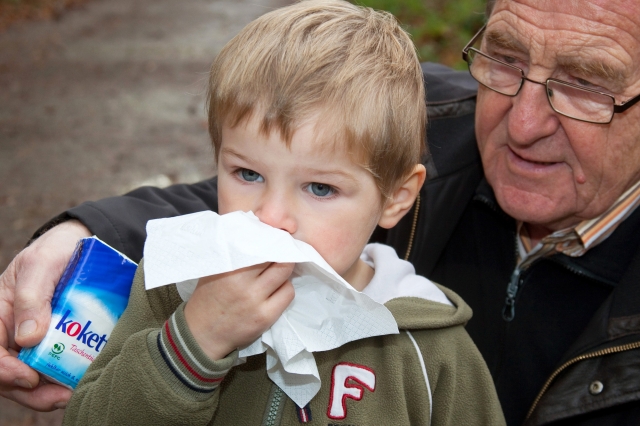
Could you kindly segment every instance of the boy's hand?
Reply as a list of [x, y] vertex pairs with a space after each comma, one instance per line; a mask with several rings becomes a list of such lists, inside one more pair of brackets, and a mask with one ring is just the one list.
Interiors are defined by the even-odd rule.
[[295, 292], [292, 284], [288, 279], [293, 270], [294, 264], [265, 263], [227, 273], [201, 278], [195, 291], [185, 307], [185, 317], [190, 330], [203, 351], [213, 360], [220, 360], [237, 348], [250, 344], [274, 323], [294, 298]]

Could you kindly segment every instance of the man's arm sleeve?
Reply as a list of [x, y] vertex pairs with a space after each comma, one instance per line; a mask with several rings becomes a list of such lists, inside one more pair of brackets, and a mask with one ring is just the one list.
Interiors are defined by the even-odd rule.
[[88, 201], [68, 210], [54, 218], [38, 230], [32, 238], [36, 238], [59, 223], [72, 219], [76, 219], [83, 223], [93, 234], [117, 250], [125, 254], [135, 262], [139, 262], [142, 257], [144, 244], [146, 237], [146, 224], [148, 220], [175, 216], [207, 210], [217, 211], [218, 207], [217, 198], [217, 177], [193, 184], [178, 184], [163, 189], [152, 187], [141, 187], [122, 196], [112, 197], [96, 201]]

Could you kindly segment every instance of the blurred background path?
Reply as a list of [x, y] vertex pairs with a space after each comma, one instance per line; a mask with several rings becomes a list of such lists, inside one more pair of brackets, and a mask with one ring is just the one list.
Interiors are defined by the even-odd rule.
[[[176, 182], [194, 182], [212, 175], [214, 170], [204, 111], [204, 92], [209, 64], [224, 44], [252, 19], [288, 2], [283, 0], [91, 0], [46, 22], [20, 22], [0, 34], [0, 272], [4, 269], [38, 227], [54, 215], [82, 201], [116, 195], [144, 184], [163, 186]], [[0, 398], [0, 425], [60, 425], [63, 412], [37, 413]]]

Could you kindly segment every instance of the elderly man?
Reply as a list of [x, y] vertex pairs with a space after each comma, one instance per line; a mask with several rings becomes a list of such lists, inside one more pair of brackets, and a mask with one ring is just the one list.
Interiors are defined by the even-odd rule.
[[[488, 23], [466, 46], [463, 53], [478, 87], [468, 77], [433, 64], [424, 64], [430, 119], [427, 132], [431, 155], [426, 161], [430, 176], [411, 215], [393, 230], [373, 237], [391, 244], [423, 274], [459, 293], [475, 310], [467, 328], [485, 358], [492, 373], [509, 424], [638, 424], [640, 417], [640, 245], [640, 107], [633, 107], [640, 99], [640, 1], [566, 0], [500, 0], [488, 6]], [[13, 348], [35, 344], [43, 335], [49, 316], [48, 299], [77, 238], [94, 233], [136, 260], [141, 257], [147, 219], [216, 208], [215, 179], [190, 186], [180, 185], [163, 190], [144, 188], [124, 196], [86, 204], [67, 211], [36, 235], [43, 235], [18, 256], [3, 275], [0, 290], [1, 346]], [[54, 385], [37, 386], [37, 375], [6, 352], [0, 352], [0, 388], [5, 396], [32, 407], [43, 410], [63, 406], [70, 393]]]

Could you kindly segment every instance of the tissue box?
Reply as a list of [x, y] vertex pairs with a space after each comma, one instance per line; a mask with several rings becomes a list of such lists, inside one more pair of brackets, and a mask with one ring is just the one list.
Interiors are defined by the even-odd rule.
[[90, 364], [106, 345], [110, 334], [127, 305], [133, 278], [138, 265], [94, 236], [80, 240], [73, 255], [58, 284], [52, 300], [52, 316], [48, 331], [44, 339], [35, 347], [22, 349], [18, 358], [53, 382], [74, 389]]

